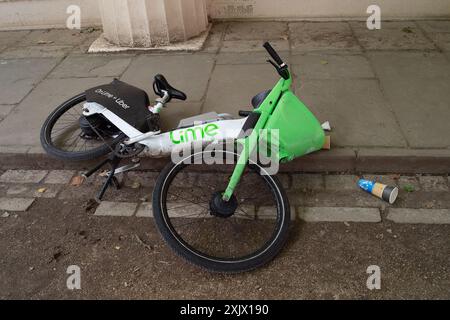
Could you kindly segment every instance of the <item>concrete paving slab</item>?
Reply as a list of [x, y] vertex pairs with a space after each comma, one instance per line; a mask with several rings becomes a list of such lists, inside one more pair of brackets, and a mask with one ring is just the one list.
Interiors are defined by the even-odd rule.
[[9, 211], [20, 212], [27, 211], [28, 209], [33, 203], [35, 199], [33, 198], [2, 198], [4, 197], [0, 198], [0, 210]]
[[279, 39], [280, 40], [287, 40], [288, 36], [288, 26], [286, 22], [235, 22], [230, 25], [226, 32], [225, 40], [262, 40], [266, 41]]
[[79, 30], [61, 29], [45, 29], [43, 30], [33, 30], [26, 35], [19, 41], [17, 45], [20, 46], [41, 45], [70, 46], [78, 45], [85, 41], [85, 34]]
[[128, 69], [120, 79], [138, 87], [148, 92], [150, 97], [155, 97], [152, 88], [153, 79], [156, 74], [160, 73], [164, 75], [171, 85], [187, 94], [189, 102], [201, 100], [205, 93], [213, 64], [213, 56], [206, 54], [174, 54], [172, 55], [167, 54], [163, 55], [142, 55], [133, 61]]
[[391, 51], [389, 52], [368, 52], [367, 55], [373, 66], [375, 72], [382, 82], [390, 80], [393, 82], [397, 82], [401, 80], [406, 80], [411, 78], [426, 79], [432, 79], [441, 78], [450, 79], [450, 63], [441, 52], [403, 52], [399, 51], [395, 52]]
[[72, 46], [49, 46], [37, 46], [15, 47], [9, 48], [3, 51], [0, 55], [0, 59], [14, 59], [37, 58], [62, 58], [66, 56], [73, 48]]
[[369, 30], [366, 25], [366, 21], [362, 22], [349, 22], [360, 44], [367, 50], [409, 50], [413, 49], [422, 50], [431, 50], [435, 49], [433, 43], [428, 40], [420, 29], [416, 26], [414, 22], [409, 21], [395, 22], [382, 22], [380, 30]]
[[292, 50], [295, 51], [337, 50], [343, 50], [357, 52], [361, 52], [361, 49], [358, 43], [354, 37], [351, 29], [347, 22], [293, 22], [289, 24], [290, 35]]
[[[220, 50], [221, 53], [230, 52], [267, 52], [263, 46], [264, 42], [263, 40], [229, 40], [227, 41], [223, 41], [222, 46]], [[289, 42], [286, 40], [272, 40], [270, 42], [273, 47], [276, 51], [289, 51]]]
[[375, 76], [366, 57], [362, 55], [337, 55], [310, 53], [311, 54], [297, 55], [292, 57], [291, 61], [293, 73], [301, 79], [344, 79], [375, 78]]
[[58, 62], [58, 59], [50, 59], [24, 59], [4, 60], [0, 59], [0, 104], [6, 104], [10, 105], [19, 103], [33, 88], [40, 81], [55, 67]]
[[185, 201], [172, 201], [170, 205], [168, 205], [167, 209], [167, 213], [170, 218], [178, 218], [195, 219], [199, 219], [208, 218], [212, 217], [202, 206], [191, 202]]
[[381, 218], [379, 209], [375, 208], [365, 208], [333, 207], [304, 207], [306, 208], [299, 207], [299, 217], [303, 220], [309, 222], [381, 222]]
[[11, 111], [16, 105], [11, 104], [9, 105], [1, 105], [0, 103], [0, 120], [4, 119]]
[[389, 109], [376, 80], [361, 80], [342, 79], [338, 81], [332, 80], [309, 80], [301, 84], [300, 88], [296, 88], [296, 94], [301, 98], [320, 121], [330, 121], [333, 129], [331, 142], [333, 146], [396, 146], [405, 147], [406, 143], [392, 113]]
[[145, 202], [140, 204], [136, 213], [136, 217], [143, 217], [152, 218], [153, 216], [152, 202]]
[[[389, 100], [411, 146], [429, 148], [450, 146], [450, 138], [447, 133], [450, 110], [445, 102], [450, 100], [450, 63], [442, 54], [438, 53], [421, 54], [417, 53], [371, 53], [369, 56], [380, 79], [385, 94]], [[429, 130], [431, 125], [434, 130]], [[409, 67], [414, 64], [414, 68]]]
[[393, 221], [397, 223], [403, 223], [416, 224], [420, 223], [425, 224], [450, 224], [450, 209], [421, 209], [399, 208], [390, 208], [387, 216], [387, 220]]
[[[112, 78], [81, 78], [76, 79], [47, 79], [40, 83], [33, 91], [5, 120], [0, 123], [0, 145], [15, 145], [40, 146], [39, 134], [42, 124], [51, 112], [59, 105], [66, 100], [90, 87], [111, 82]], [[27, 128], [27, 130], [17, 130], [17, 128]]]
[[263, 65], [217, 65], [214, 70], [208, 91], [205, 104], [202, 112], [215, 111], [220, 113], [224, 112], [233, 114], [237, 116], [239, 110], [251, 110], [251, 98], [258, 93], [271, 88], [275, 85], [278, 79], [278, 75], [268, 63]]
[[[247, 52], [243, 53], [223, 52], [218, 54], [216, 58], [216, 63], [219, 64], [267, 64], [267, 59], [270, 57], [266, 51], [259, 52]], [[277, 51], [285, 63], [290, 64], [290, 58], [289, 60], [290, 55], [288, 51]]]
[[30, 192], [30, 185], [16, 184], [18, 185], [11, 185], [7, 187], [6, 194], [9, 195], [16, 196], [25, 194]]
[[32, 196], [36, 198], [55, 198], [59, 192], [62, 188], [62, 186], [60, 185], [50, 185], [46, 186], [44, 185], [36, 188], [32, 190]]
[[450, 138], [448, 131], [450, 112], [448, 105], [450, 98], [450, 63], [440, 54], [435, 54], [423, 56], [411, 53], [394, 53], [388, 54], [374, 53], [369, 55], [378, 76], [379, 76], [384, 95], [388, 100], [411, 147], [420, 148], [445, 148], [450, 146]]
[[[244, 216], [250, 219], [254, 219], [256, 214], [256, 207], [253, 205], [240, 205], [237, 210], [239, 215], [240, 216]], [[260, 207], [259, 211], [261, 209]]]
[[24, 31], [4, 31], [0, 32], [0, 46], [8, 47], [17, 43], [21, 40], [28, 34], [32, 31], [26, 30], [22, 30]]
[[49, 184], [68, 184], [76, 172], [77, 171], [71, 170], [51, 170], [47, 176], [44, 181], [44, 183]]
[[[277, 208], [274, 206], [260, 206], [256, 211], [256, 215], [258, 220], [276, 220], [277, 218]], [[296, 218], [296, 212], [294, 207], [291, 207], [290, 210], [291, 216], [291, 220], [295, 220]], [[244, 215], [249, 218], [254, 218], [249, 214]]]
[[0, 182], [11, 183], [37, 183], [41, 182], [46, 175], [47, 175], [48, 171], [44, 170], [8, 170], [0, 176]]
[[132, 216], [135, 212], [137, 207], [137, 203], [120, 202], [103, 201], [97, 208], [94, 215], [97, 216], [117, 216], [128, 217]]
[[91, 77], [120, 77], [132, 61], [132, 59], [123, 57], [91, 56], [87, 55], [85, 56], [69, 56], [48, 76], [51, 78], [68, 78]]

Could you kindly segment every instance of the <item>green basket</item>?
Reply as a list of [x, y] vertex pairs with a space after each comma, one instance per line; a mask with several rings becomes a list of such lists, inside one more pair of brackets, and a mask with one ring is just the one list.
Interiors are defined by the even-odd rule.
[[281, 97], [277, 107], [266, 124], [265, 129], [279, 129], [279, 160], [285, 162], [304, 155], [322, 149], [325, 141], [325, 134], [319, 122], [310, 110], [291, 92], [287, 91]]

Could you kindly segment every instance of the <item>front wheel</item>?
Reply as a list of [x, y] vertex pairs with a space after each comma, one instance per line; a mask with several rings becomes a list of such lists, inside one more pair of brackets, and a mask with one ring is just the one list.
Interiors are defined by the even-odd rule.
[[[290, 221], [290, 212], [287, 197], [277, 177], [261, 174], [265, 171], [255, 163], [248, 165], [230, 201], [226, 202], [221, 201], [221, 193], [225, 190], [234, 167], [234, 164], [215, 164], [207, 166], [195, 164], [195, 159], [212, 156], [208, 151], [201, 151], [186, 158], [178, 163], [170, 163], [162, 171], [157, 181], [153, 196], [153, 211], [156, 224], [164, 239], [177, 254], [186, 260], [209, 271], [234, 273], [248, 271], [259, 267], [271, 261], [281, 250], [287, 238]], [[227, 151], [213, 151], [217, 160], [217, 152], [222, 152], [224, 156]]]

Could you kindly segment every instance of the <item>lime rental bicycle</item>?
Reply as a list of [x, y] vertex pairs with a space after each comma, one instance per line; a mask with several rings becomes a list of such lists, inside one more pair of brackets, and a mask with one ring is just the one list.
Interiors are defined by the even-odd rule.
[[[152, 202], [154, 220], [163, 238], [176, 253], [191, 263], [211, 271], [232, 273], [252, 270], [269, 262], [279, 253], [286, 241], [291, 218], [288, 198], [280, 182], [275, 175], [269, 173], [266, 167], [250, 156], [258, 148], [262, 138], [261, 132], [277, 130], [276, 150], [271, 150], [278, 162], [285, 162], [321, 149], [324, 143], [325, 135], [320, 123], [302, 102], [291, 92], [292, 79], [289, 69], [268, 42], [263, 45], [273, 60], [267, 60], [279, 74], [280, 79], [272, 89], [258, 94], [252, 99], [253, 111], [240, 111], [237, 119], [228, 114], [212, 112], [181, 120], [177, 128], [168, 132], [162, 132], [160, 125], [160, 113], [172, 99], [186, 100], [186, 94], [170, 85], [164, 76], [159, 74], [154, 77], [153, 90], [158, 97], [152, 106], [145, 91], [116, 79], [110, 83], [89, 89], [65, 102], [49, 115], [41, 130], [41, 144], [48, 154], [64, 160], [90, 160], [106, 156], [100, 163], [83, 175], [87, 178], [109, 163], [111, 168], [103, 185], [96, 198], [100, 202], [110, 185], [119, 186], [116, 175], [138, 168], [139, 164], [136, 160], [119, 168], [120, 163], [127, 158], [135, 159], [142, 152], [151, 157], [167, 156], [182, 147], [200, 143], [202, 147], [179, 157], [179, 161], [170, 161], [160, 173], [154, 188]], [[231, 154], [232, 161], [218, 161], [207, 164], [196, 161], [210, 157], [229, 159]], [[231, 142], [232, 148], [207, 148]]]

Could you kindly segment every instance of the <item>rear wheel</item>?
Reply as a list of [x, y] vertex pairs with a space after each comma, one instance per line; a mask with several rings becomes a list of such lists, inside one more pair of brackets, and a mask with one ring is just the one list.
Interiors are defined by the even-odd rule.
[[[247, 167], [230, 201], [224, 203], [221, 196], [227, 185], [234, 165], [216, 164], [208, 166], [182, 163], [169, 163], [159, 175], [153, 195], [153, 211], [156, 224], [165, 240], [176, 253], [191, 263], [211, 271], [236, 273], [254, 269], [271, 261], [281, 250], [287, 238], [290, 221], [290, 213], [288, 200], [280, 183], [276, 177], [262, 174], [261, 168], [254, 163]], [[194, 159], [205, 156], [206, 150], [192, 156], [187, 161], [195, 164]]]
[[51, 113], [43, 125], [40, 136], [42, 146], [46, 152], [55, 157], [66, 160], [91, 160], [109, 153], [113, 147], [125, 137], [120, 131], [105, 118], [101, 115], [96, 115], [85, 117], [82, 113], [82, 109], [86, 99], [85, 92], [68, 100], [62, 104]]

